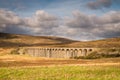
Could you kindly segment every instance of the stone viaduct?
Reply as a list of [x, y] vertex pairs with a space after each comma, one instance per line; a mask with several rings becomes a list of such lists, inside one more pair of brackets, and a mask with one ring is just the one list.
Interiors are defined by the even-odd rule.
[[27, 54], [33, 56], [40, 57], [55, 58], [72, 58], [76, 57], [85, 56], [94, 51], [96, 49], [94, 48], [48, 48], [34, 47], [27, 47], [20, 49], [19, 53], [22, 54]]

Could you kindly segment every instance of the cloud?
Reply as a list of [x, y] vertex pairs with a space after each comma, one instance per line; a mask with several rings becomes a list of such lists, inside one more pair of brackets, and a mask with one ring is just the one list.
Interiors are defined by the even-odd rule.
[[22, 18], [18, 16], [13, 12], [8, 10], [0, 9], [0, 31], [3, 32], [18, 33], [19, 33], [37, 35], [35, 34], [44, 35], [42, 34], [47, 35], [53, 34], [51, 33], [53, 28], [56, 27], [58, 27], [58, 22], [59, 24], [58, 18], [42, 10], [40, 10], [36, 11], [32, 17]]
[[[13, 32], [11, 31], [16, 32], [18, 31], [20, 32], [22, 31], [19, 31], [20, 29], [23, 30], [21, 29], [23, 28], [18, 26], [20, 26], [24, 24], [24, 23], [23, 19], [22, 19], [15, 14], [14, 12], [3, 9], [0, 9], [0, 31], [3, 32], [10, 32], [8, 31]], [[15, 26], [16, 26], [16, 27], [15, 28]], [[15, 30], [16, 30], [17, 31], [15, 31]]]
[[68, 18], [68, 19], [65, 20], [65, 22], [68, 26], [72, 27], [79, 28], [79, 27], [85, 29], [83, 28], [88, 27], [92, 25], [92, 23], [90, 19], [92, 19], [90, 17], [92, 16], [90, 16], [78, 11], [74, 11], [73, 14], [73, 19]]
[[97, 10], [95, 9], [108, 8], [112, 5], [112, 0], [97, 0], [95, 1], [91, 1], [87, 3], [87, 7], [90, 9]]
[[53, 29], [54, 28], [59, 26], [59, 19], [55, 16], [48, 13], [42, 10], [37, 10], [39, 11], [36, 11], [34, 15], [31, 17], [25, 18], [25, 25], [30, 27], [33, 28], [34, 31], [32, 32], [36, 35], [54, 35], [55, 30], [54, 32]]
[[31, 17], [25, 19], [25, 23], [29, 26], [34, 27], [45, 28], [50, 27], [54, 27], [58, 26], [58, 21], [57, 17], [54, 16], [49, 14], [46, 12], [42, 10], [37, 10], [39, 11], [35, 11], [37, 12]]
[[3, 10], [5, 9], [0, 9], [0, 26], [3, 26], [4, 27], [8, 25], [17, 25], [22, 23], [22, 20], [16, 15], [11, 11]]
[[30, 17], [22, 18], [18, 16], [13, 12], [8, 10], [0, 9], [0, 31], [2, 32], [15, 33], [22, 34], [39, 35], [44, 35], [59, 36], [76, 39], [81, 40], [91, 40], [103, 38], [107, 38], [116, 37], [120, 36], [120, 11], [111, 11], [102, 15], [103, 16], [92, 15], [88, 15], [83, 13], [79, 11], [73, 11], [72, 17], [66, 17], [62, 19], [46, 12], [42, 10], [38, 10]]
[[76, 33], [75, 34], [79, 36], [79, 35], [81, 36], [85, 36], [84, 39], [89, 39], [87, 38], [91, 39], [104, 38], [115, 37], [120, 36], [120, 14], [119, 16], [120, 12], [118, 11], [113, 11], [106, 13], [105, 14], [101, 16], [91, 15], [87, 15], [83, 13], [82, 13], [79, 11], [74, 11], [73, 14], [73, 18], [67, 18], [65, 21], [65, 25], [76, 30]]

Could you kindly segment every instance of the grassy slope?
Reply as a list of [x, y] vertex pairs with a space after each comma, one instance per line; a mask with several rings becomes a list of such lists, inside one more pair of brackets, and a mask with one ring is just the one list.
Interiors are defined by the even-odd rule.
[[109, 38], [107, 39], [100, 40], [92, 41], [81, 42], [77, 42], [70, 44], [68, 44], [68, 46], [81, 47], [93, 47], [97, 48], [95, 47], [100, 48], [108, 48], [115, 47], [120, 48], [120, 38]]
[[68, 44], [72, 42], [74, 42], [74, 41], [69, 39], [57, 37], [45, 36], [34, 36], [24, 35], [10, 34], [4, 33], [0, 33], [0, 47], [12, 47], [27, 46], [51, 46], [64, 44]]
[[103, 47], [101, 48], [106, 47], [104, 48], [109, 47], [120, 47], [120, 38], [113, 38], [100, 40], [92, 41], [88, 41], [84, 42], [80, 41], [76, 41], [64, 38], [57, 37], [43, 36], [36, 36], [22, 35], [12, 34], [0, 33], [0, 47], [12, 47], [27, 46], [33, 46], [48, 47]]

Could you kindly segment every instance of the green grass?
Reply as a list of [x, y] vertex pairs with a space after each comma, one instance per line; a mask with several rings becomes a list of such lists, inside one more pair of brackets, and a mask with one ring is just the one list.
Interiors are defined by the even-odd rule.
[[0, 68], [0, 80], [120, 80], [120, 65], [116, 66], [71, 66], [57, 67], [59, 66], [53, 67], [37, 67], [35, 68], [36, 67], [30, 68], [17, 68], [19, 67], [13, 68]]

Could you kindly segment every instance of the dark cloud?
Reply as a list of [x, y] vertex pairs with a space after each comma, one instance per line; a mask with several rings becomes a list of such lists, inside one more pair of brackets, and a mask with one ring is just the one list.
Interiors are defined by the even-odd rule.
[[22, 32], [26, 33], [25, 30], [24, 30], [20, 27], [19, 26], [24, 24], [24, 21], [14, 13], [11, 11], [6, 10], [2, 9], [0, 9], [0, 31], [2, 32], [6, 32], [10, 33], [8, 32], [13, 33], [24, 33]]
[[1, 32], [11, 33], [22, 34], [31, 34], [30, 30], [32, 29], [27, 29], [29, 28], [18, 26], [20, 27], [16, 26], [12, 26], [14, 25], [11, 26], [2, 28], [2, 31]]
[[94, 1], [91, 1], [87, 3], [87, 7], [90, 9], [94, 9], [93, 10], [104, 8], [102, 7], [109, 8], [112, 4], [112, 0], [98, 0]]

